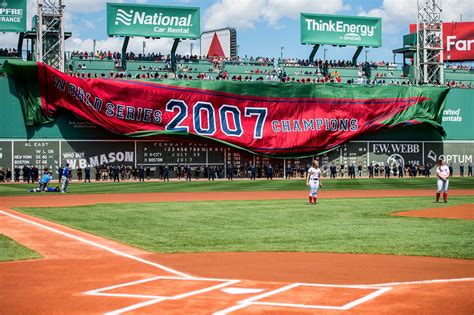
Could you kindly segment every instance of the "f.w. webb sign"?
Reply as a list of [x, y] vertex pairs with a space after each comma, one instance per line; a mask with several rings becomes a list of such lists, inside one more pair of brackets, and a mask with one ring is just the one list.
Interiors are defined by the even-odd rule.
[[185, 38], [198, 38], [200, 35], [200, 12], [199, 8], [191, 7], [180, 7], [148, 5], [118, 4], [120, 3], [107, 3], [107, 33], [111, 36], [131, 36], [154, 37]]

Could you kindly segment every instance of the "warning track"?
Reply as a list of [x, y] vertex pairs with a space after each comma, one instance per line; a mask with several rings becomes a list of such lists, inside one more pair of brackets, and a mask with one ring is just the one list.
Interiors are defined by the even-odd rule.
[[[258, 314], [264, 312], [294, 314], [335, 313], [359, 314], [442, 313], [469, 314], [474, 313], [474, 261], [442, 258], [314, 253], [207, 253], [185, 254], [153, 254], [53, 223], [9, 210], [13, 207], [33, 206], [38, 207], [51, 205], [54, 199], [54, 206], [71, 206], [83, 204], [110, 203], [115, 199], [108, 195], [58, 195], [38, 195], [0, 198], [0, 232], [41, 253], [45, 259], [0, 263], [0, 280], [2, 287], [1, 311], [10, 314], [30, 313], [41, 314], [64, 313], [73, 314], [108, 313], [119, 314], [123, 313], [210, 314]], [[119, 202], [165, 202], [172, 201], [269, 199], [267, 194], [260, 192], [121, 194]], [[431, 196], [433, 191], [323, 191], [321, 198], [393, 197], [408, 196]], [[306, 192], [302, 191], [268, 192], [272, 199], [305, 198]], [[474, 190], [453, 191], [450, 195], [474, 195]]]

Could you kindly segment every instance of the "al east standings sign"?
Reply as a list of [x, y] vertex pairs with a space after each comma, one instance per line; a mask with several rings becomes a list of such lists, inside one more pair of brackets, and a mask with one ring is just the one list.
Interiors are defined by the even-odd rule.
[[107, 35], [122, 36], [164, 37], [173, 38], [198, 38], [200, 35], [200, 12], [199, 8], [191, 7], [176, 7], [168, 6], [140, 5], [111, 3], [107, 3]]
[[26, 0], [0, 0], [0, 32], [26, 32]]
[[329, 15], [306, 13], [301, 13], [301, 44], [321, 44], [336, 45], [361, 46], [380, 47], [382, 44], [382, 23], [381, 18], [371, 17], [344, 16], [336, 15]]

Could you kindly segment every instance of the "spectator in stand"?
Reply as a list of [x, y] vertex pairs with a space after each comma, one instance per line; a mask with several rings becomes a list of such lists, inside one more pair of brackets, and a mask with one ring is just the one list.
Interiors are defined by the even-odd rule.
[[336, 178], [336, 174], [337, 172], [335, 163], [333, 162], [330, 167], [330, 177], [331, 179], [335, 179]]
[[402, 163], [398, 163], [398, 176], [399, 178], [403, 178], [404, 174], [404, 171]]
[[369, 178], [373, 178], [374, 176], [374, 166], [372, 162], [368, 167], [369, 177]]
[[6, 173], [6, 182], [11, 182], [12, 178], [12, 172], [11, 168], [7, 168]]
[[15, 182], [19, 182], [20, 176], [20, 168], [17, 166], [15, 166], [14, 171], [14, 180]]
[[28, 165], [24, 165], [22, 171], [23, 178], [23, 182], [28, 182], [29, 184], [30, 180], [30, 169]]
[[79, 166], [77, 170], [77, 173], [78, 181], [82, 181], [83, 171], [81, 167]]
[[120, 170], [119, 166], [116, 163], [115, 166], [113, 168], [113, 181], [115, 182], [117, 182], [115, 181], [120, 182], [119, 176]]
[[389, 164], [387, 164], [389, 163], [385, 164], [385, 169], [384, 167], [385, 173], [385, 178], [390, 178], [390, 172], [391, 172]]
[[362, 177], [362, 172], [363, 168], [362, 166], [362, 162], [359, 162], [357, 169], [358, 169], [358, 176], [361, 177]]
[[0, 56], [3, 57], [17, 57], [18, 55], [18, 53], [16, 49], [14, 48], [8, 48], [10, 49], [4, 48], [0, 48]]

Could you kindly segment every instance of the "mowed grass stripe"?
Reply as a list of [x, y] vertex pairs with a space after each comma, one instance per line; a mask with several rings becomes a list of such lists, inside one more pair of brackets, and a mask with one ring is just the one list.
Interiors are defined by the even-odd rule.
[[29, 259], [40, 258], [43, 257], [36, 252], [28, 248], [23, 246], [10, 238], [0, 233], [0, 261], [11, 261], [22, 260]]
[[[70, 193], [80, 194], [103, 193], [126, 193], [149, 192], [190, 192], [213, 191], [268, 191], [291, 190], [306, 190], [305, 179], [279, 180], [270, 181], [264, 180], [251, 181], [247, 180], [236, 180], [232, 181], [224, 180], [209, 181], [206, 179], [200, 179], [187, 182], [183, 180], [179, 181], [163, 182], [159, 181], [145, 182], [128, 181], [119, 183], [107, 182], [95, 182], [87, 183], [72, 181], [68, 189]], [[333, 180], [327, 179], [323, 179], [324, 190], [364, 190], [387, 189], [391, 190], [410, 189], [435, 189], [436, 185], [436, 178], [379, 178], [370, 179], [366, 178], [350, 179], [339, 179]], [[26, 191], [39, 185], [36, 184], [5, 184], [0, 186], [0, 196], [21, 195], [33, 194]], [[474, 177], [455, 178], [450, 179], [450, 188], [455, 189], [474, 189]]]
[[[112, 204], [61, 208], [37, 208], [19, 209], [23, 212], [150, 251], [166, 253], [189, 252], [277, 251], [300, 252], [322, 252], [415, 255], [474, 259], [474, 244], [471, 239], [474, 234], [474, 221], [401, 217], [390, 216], [391, 212], [446, 206], [432, 203], [433, 199], [428, 197], [396, 198], [321, 199], [318, 206], [310, 206], [303, 200], [169, 202], [163, 203]], [[474, 202], [474, 196], [451, 197], [449, 205], [460, 205]]]

